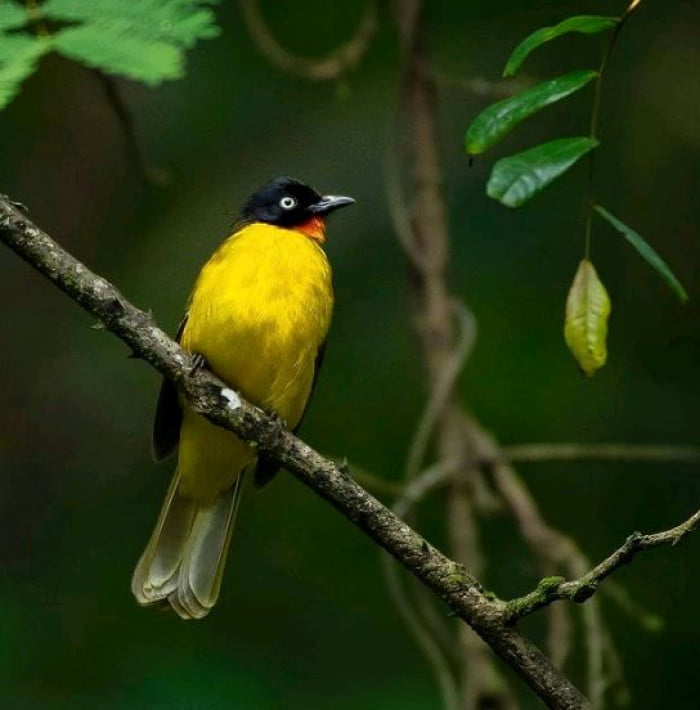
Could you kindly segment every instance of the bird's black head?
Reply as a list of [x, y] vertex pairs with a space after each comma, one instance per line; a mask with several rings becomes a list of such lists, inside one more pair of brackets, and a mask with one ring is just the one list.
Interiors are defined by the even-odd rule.
[[241, 217], [244, 221], [251, 222], [257, 221], [283, 227], [293, 228], [313, 220], [322, 220], [329, 213], [341, 207], [355, 203], [351, 197], [329, 195], [323, 196], [304, 183], [293, 178], [284, 176], [275, 179], [255, 192], [243, 206]]

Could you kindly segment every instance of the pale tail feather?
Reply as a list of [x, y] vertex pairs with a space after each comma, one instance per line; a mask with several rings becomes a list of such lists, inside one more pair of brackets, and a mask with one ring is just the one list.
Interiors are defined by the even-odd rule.
[[177, 586], [168, 597], [171, 605], [182, 618], [203, 618], [216, 603], [218, 597], [226, 559], [242, 489], [243, 475], [241, 474], [234, 485], [226, 491], [210, 506], [200, 508], [197, 513], [180, 568]]
[[165, 598], [177, 585], [177, 580], [180, 564], [194, 519], [197, 507], [195, 502], [178, 494], [179, 474], [176, 469], [160, 513], [156, 526], [132, 576], [132, 592], [140, 604], [151, 604]]
[[132, 591], [140, 604], [150, 604], [167, 599], [178, 615], [185, 619], [201, 618], [207, 614], [217, 600], [236, 513], [242, 487], [243, 475], [239, 476], [233, 486], [224, 492], [210, 505], [202, 506], [178, 492], [179, 476], [176, 472], [165, 500], [156, 528], [135, 570], [132, 580]]

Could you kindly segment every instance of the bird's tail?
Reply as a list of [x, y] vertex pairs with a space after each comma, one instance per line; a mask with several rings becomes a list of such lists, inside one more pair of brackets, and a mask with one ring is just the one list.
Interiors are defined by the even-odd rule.
[[196, 619], [206, 616], [217, 600], [243, 482], [243, 474], [239, 475], [235, 483], [207, 506], [181, 494], [179, 490], [179, 474], [176, 470], [153, 534], [135, 569], [132, 579], [132, 592], [140, 604], [149, 605], [167, 600], [181, 618]]

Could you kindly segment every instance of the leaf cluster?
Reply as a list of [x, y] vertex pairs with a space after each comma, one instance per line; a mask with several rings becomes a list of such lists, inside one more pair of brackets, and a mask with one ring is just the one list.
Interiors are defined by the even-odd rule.
[[0, 109], [4, 108], [18, 92], [21, 82], [34, 72], [41, 57], [53, 51], [89, 67], [154, 85], [168, 79], [179, 79], [184, 74], [184, 53], [199, 40], [218, 36], [219, 31], [211, 5], [218, 0], [47, 0], [43, 4], [23, 6], [11, 0], [0, 0]]
[[[598, 141], [592, 135], [560, 138], [498, 161], [493, 168], [487, 189], [488, 195], [510, 207], [520, 206], [536, 195], [575, 164], [583, 156], [598, 146]], [[579, 91], [592, 82], [600, 82], [600, 73], [592, 70], [578, 70], [540, 83], [516, 95], [491, 105], [481, 112], [468, 128], [465, 143], [466, 152], [472, 156], [483, 152], [497, 143], [524, 120], [545, 108]], [[568, 18], [554, 26], [538, 29], [523, 40], [512, 53], [505, 66], [504, 76], [512, 76], [518, 71], [530, 53], [543, 44], [572, 32], [591, 34], [613, 29], [618, 23], [617, 18], [582, 15]]]
[[[470, 156], [481, 154], [495, 145], [527, 118], [593, 83], [595, 87], [590, 131], [588, 136], [560, 137], [499, 160], [494, 164], [487, 186], [487, 195], [512, 208], [519, 207], [535, 196], [574, 166], [583, 157], [600, 146], [596, 133], [602, 75], [617, 35], [630, 13], [639, 4], [634, 1], [620, 19], [613, 17], [582, 15], [567, 18], [553, 26], [538, 29], [525, 38], [512, 53], [505, 66], [504, 76], [513, 76], [533, 51], [542, 45], [570, 33], [595, 34], [613, 30], [613, 35], [598, 70], [577, 70], [540, 83], [504, 100], [491, 104], [476, 117], [466, 132], [465, 149]], [[586, 219], [586, 250], [568, 295], [565, 320], [565, 340], [583, 372], [591, 377], [605, 362], [607, 357], [606, 338], [611, 307], [609, 297], [589, 257], [592, 214], [598, 215], [623, 236], [627, 241], [664, 280], [683, 303], [689, 296], [666, 263], [641, 235], [600, 205], [590, 205]], [[591, 162], [590, 180], [593, 175]]]

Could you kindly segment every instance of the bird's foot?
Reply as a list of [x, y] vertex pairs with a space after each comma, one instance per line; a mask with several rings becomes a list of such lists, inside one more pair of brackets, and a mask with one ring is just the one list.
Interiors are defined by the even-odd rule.
[[189, 372], [189, 376], [193, 376], [200, 370], [204, 369], [208, 369], [208, 364], [204, 356], [200, 353], [191, 353], [191, 367]]
[[8, 201], [11, 206], [16, 209], [24, 213], [24, 214], [28, 214], [29, 208], [23, 203], [16, 201], [12, 199], [7, 196], [3, 195]]
[[288, 429], [288, 425], [287, 421], [280, 416], [275, 410], [269, 409], [264, 411], [273, 422], [275, 424], [279, 426], [284, 429]]

